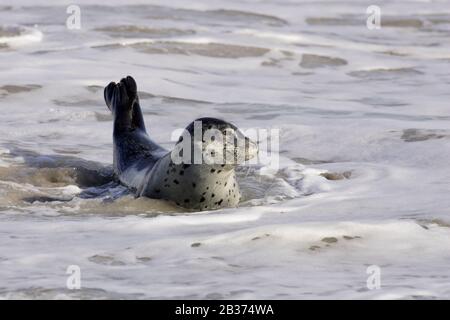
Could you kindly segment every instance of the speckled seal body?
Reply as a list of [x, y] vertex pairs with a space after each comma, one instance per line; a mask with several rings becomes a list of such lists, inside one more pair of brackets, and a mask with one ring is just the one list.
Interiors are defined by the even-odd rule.
[[165, 156], [157, 162], [146, 178], [144, 187], [141, 192], [141, 195], [153, 198], [159, 198], [171, 200], [180, 206], [187, 208], [198, 210], [207, 210], [216, 209], [222, 207], [230, 207], [237, 206], [241, 197], [239, 187], [237, 183], [234, 169], [224, 171], [205, 164], [174, 164], [170, 156]]
[[[180, 162], [176, 156], [179, 156], [179, 146], [184, 142], [182, 136], [173, 151], [166, 150], [151, 140], [146, 131], [139, 103], [136, 84], [133, 78], [128, 77], [121, 80], [118, 84], [110, 83], [105, 89], [105, 102], [114, 115], [114, 129], [113, 133], [114, 151], [113, 167], [116, 175], [121, 182], [135, 192], [136, 196], [143, 196], [151, 198], [168, 200], [182, 207], [195, 210], [208, 210], [226, 207], [236, 207], [239, 203], [241, 196], [235, 173], [235, 168], [239, 162], [233, 163], [198, 163], [192, 158]], [[225, 121], [213, 118], [200, 118], [195, 121], [201, 123], [201, 141], [194, 140], [194, 121], [184, 131], [189, 134], [184, 140], [189, 149], [199, 145], [202, 150], [208, 147], [214, 146], [215, 150], [226, 150], [234, 157], [245, 160], [254, 155], [257, 149], [255, 144], [246, 137], [233, 125]], [[236, 146], [231, 147], [224, 141], [222, 145], [216, 141], [209, 143], [204, 141], [203, 132], [209, 129], [225, 132], [230, 129], [234, 131], [234, 140], [241, 139], [245, 142], [240, 148]]]

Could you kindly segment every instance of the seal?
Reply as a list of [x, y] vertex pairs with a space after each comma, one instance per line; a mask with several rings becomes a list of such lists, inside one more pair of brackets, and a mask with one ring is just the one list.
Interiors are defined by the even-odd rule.
[[211, 118], [200, 118], [195, 120], [184, 129], [173, 150], [169, 151], [160, 146], [151, 139], [147, 133], [139, 101], [136, 81], [129, 75], [118, 83], [112, 82], [105, 87], [104, 94], [105, 101], [113, 116], [113, 164], [114, 172], [120, 182], [133, 191], [137, 197], [145, 196], [151, 198], [168, 200], [184, 208], [202, 211], [237, 206], [241, 198], [240, 190], [236, 178], [235, 167], [254, 157], [258, 150], [257, 145], [247, 137], [234, 125], [221, 119]]

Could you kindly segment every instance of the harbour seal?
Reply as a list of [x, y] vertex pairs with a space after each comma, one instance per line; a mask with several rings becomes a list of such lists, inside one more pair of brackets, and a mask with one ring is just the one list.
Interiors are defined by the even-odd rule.
[[226, 121], [214, 118], [199, 118], [186, 127], [172, 151], [166, 150], [153, 141], [147, 134], [139, 101], [136, 82], [132, 77], [128, 76], [117, 83], [112, 82], [105, 87], [104, 94], [105, 101], [113, 116], [113, 143], [114, 147], [113, 165], [114, 171], [120, 182], [135, 192], [136, 197], [142, 196], [171, 201], [177, 205], [188, 209], [199, 210], [207, 210], [237, 206], [241, 198], [241, 194], [236, 180], [235, 167], [240, 164], [254, 157], [257, 153], [257, 145], [247, 137], [234, 125]]

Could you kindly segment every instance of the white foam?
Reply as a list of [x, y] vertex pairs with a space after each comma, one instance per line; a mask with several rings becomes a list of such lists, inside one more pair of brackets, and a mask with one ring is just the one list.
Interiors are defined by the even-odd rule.
[[0, 37], [0, 44], [5, 44], [13, 48], [27, 45], [42, 41], [43, 33], [37, 29], [24, 27], [23, 26], [17, 27], [13, 27], [2, 27], [6, 29], [16, 30], [21, 33], [16, 36], [10, 36]]

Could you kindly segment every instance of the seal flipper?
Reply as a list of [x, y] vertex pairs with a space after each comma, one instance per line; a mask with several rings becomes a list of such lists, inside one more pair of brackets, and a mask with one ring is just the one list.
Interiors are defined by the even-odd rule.
[[114, 86], [115, 88], [116, 84], [115, 82], [111, 82], [105, 87], [104, 92], [104, 99], [106, 104], [108, 108], [111, 112], [114, 112], [111, 105], [114, 91]]
[[135, 80], [131, 76], [127, 76], [126, 78], [121, 79], [121, 83], [126, 87], [128, 95], [130, 100], [134, 101], [132, 109], [132, 127], [140, 129], [146, 132], [146, 130], [141, 108], [139, 103], [139, 99], [137, 91], [137, 85]]
[[129, 99], [126, 87], [121, 83], [112, 85], [110, 88], [111, 83], [107, 88], [112, 91], [111, 107], [114, 117], [114, 130], [131, 129], [131, 117], [132, 105], [133, 101]]
[[139, 99], [137, 98], [133, 106], [132, 119], [132, 123], [135, 127], [140, 129], [146, 132], [146, 129], [142, 113], [139, 102]]

